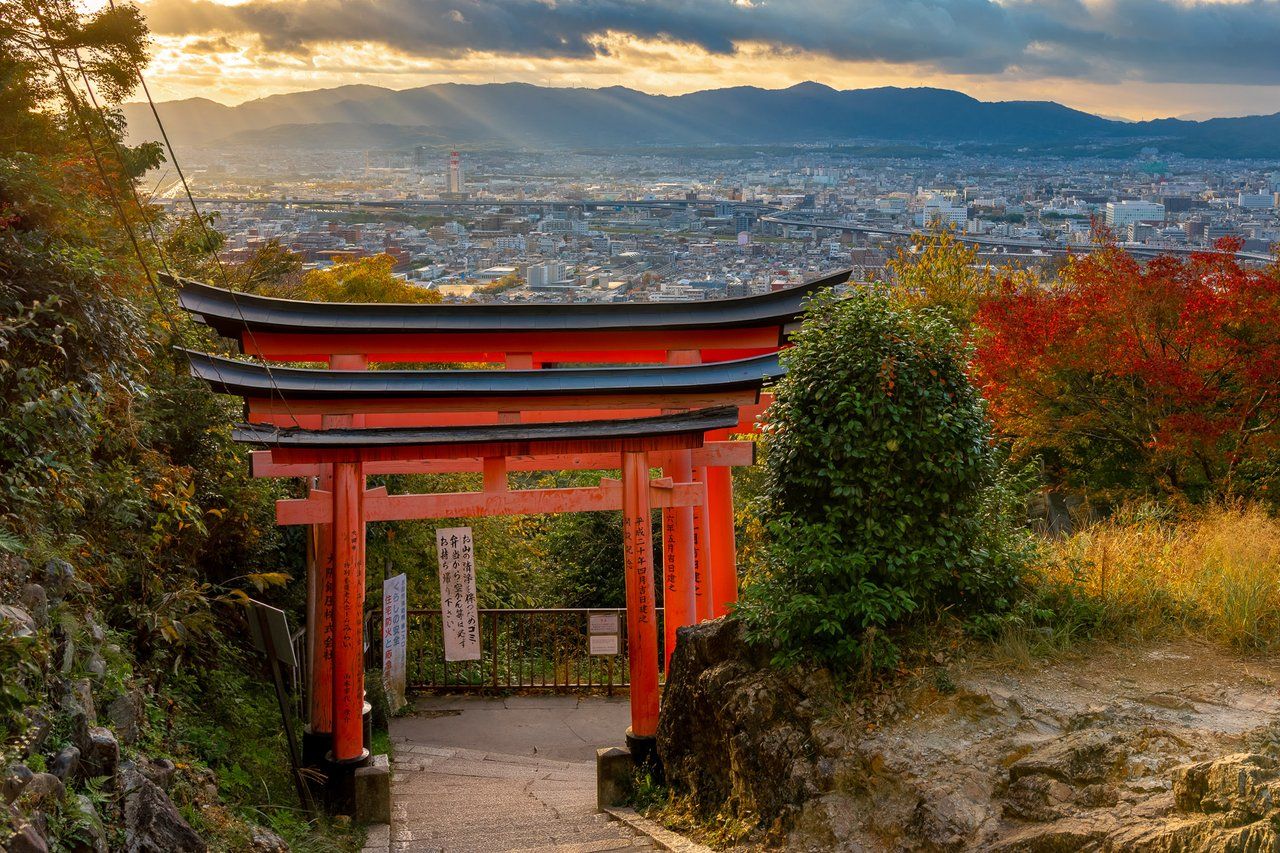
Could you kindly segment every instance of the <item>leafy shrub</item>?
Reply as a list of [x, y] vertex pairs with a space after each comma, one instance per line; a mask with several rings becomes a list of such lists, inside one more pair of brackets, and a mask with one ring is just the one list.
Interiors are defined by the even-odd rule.
[[809, 658], [838, 666], [891, 664], [897, 652], [885, 632], [932, 604], [975, 611], [1006, 606], [1023, 562], [1018, 539], [1004, 537], [1010, 502], [994, 489], [998, 468], [981, 399], [964, 374], [963, 351], [954, 328], [935, 311], [901, 311], [881, 297], [861, 294], [842, 300], [829, 293], [812, 300], [803, 325], [784, 357], [788, 373], [778, 384], [766, 427], [767, 475], [759, 511], [769, 537], [763, 567], [750, 578], [739, 610], [753, 639], [774, 642], [780, 662]]

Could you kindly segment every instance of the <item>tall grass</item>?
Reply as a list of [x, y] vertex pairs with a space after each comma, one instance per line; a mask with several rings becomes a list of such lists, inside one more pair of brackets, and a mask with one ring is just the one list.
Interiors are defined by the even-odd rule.
[[[1042, 594], [1088, 612], [1090, 621], [1106, 632], [1150, 637], [1178, 629], [1241, 649], [1263, 649], [1280, 644], [1280, 520], [1258, 506], [1216, 506], [1177, 517], [1151, 510], [1128, 511], [1045, 548], [1040, 581]], [[1057, 618], [1069, 618], [1059, 605], [1054, 607]]]

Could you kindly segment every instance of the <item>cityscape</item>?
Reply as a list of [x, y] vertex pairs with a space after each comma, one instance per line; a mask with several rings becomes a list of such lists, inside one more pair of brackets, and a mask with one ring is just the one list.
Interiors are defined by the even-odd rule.
[[[451, 151], [424, 146], [402, 151], [192, 150], [186, 156], [192, 191], [228, 237], [227, 258], [239, 260], [270, 239], [301, 255], [309, 269], [385, 252], [394, 259], [396, 275], [453, 301], [696, 301], [762, 293], [788, 286], [827, 268], [853, 267], [855, 282], [879, 282], [898, 250], [911, 251], [919, 233], [942, 227], [975, 244], [982, 258], [995, 266], [1053, 267], [1067, 251], [1087, 252], [1100, 224], [1138, 256], [1211, 249], [1222, 238], [1236, 238], [1245, 261], [1265, 262], [1280, 237], [1280, 169], [1274, 162], [1189, 159], [1148, 147], [1130, 161], [1045, 158], [1006, 159], [937, 150], [928, 156], [863, 157], [831, 145], [814, 145], [683, 156], [677, 151]], [[165, 202], [180, 215], [184, 209], [173, 184]]]

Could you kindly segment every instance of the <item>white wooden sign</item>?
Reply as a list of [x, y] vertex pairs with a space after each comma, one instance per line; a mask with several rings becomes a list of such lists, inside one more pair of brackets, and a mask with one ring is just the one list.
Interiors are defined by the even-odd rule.
[[591, 613], [589, 616], [589, 633], [593, 635], [600, 634], [612, 634], [616, 636], [619, 632], [619, 618], [617, 613]]
[[389, 707], [393, 713], [405, 704], [407, 628], [407, 579], [404, 573], [383, 581], [383, 681]]
[[477, 606], [474, 556], [471, 527], [437, 529], [436, 534], [445, 660], [451, 662], [481, 660], [480, 629]]

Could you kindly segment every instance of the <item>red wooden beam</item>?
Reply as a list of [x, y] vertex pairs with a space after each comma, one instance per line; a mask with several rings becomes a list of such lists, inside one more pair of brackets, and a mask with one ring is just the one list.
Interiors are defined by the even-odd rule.
[[[507, 459], [508, 472], [570, 471], [579, 470], [615, 470], [619, 464], [618, 453], [582, 453], [554, 455], [514, 456]], [[366, 476], [420, 474], [483, 473], [483, 461], [481, 457], [460, 459], [438, 459], [373, 462], [365, 463]], [[755, 443], [749, 440], [707, 442], [703, 447], [689, 450], [695, 465], [740, 467], [754, 465]], [[251, 452], [252, 476], [262, 478], [307, 477], [320, 476], [325, 465], [321, 463], [284, 463], [273, 461], [271, 450]], [[656, 466], [665, 467], [667, 454], [656, 452], [650, 456]]]
[[241, 336], [244, 353], [278, 361], [322, 362], [339, 353], [362, 353], [375, 362], [504, 362], [508, 353], [529, 353], [532, 363], [664, 363], [670, 350], [702, 349], [704, 361], [720, 361], [767, 353], [779, 349], [780, 327], [774, 326], [734, 329], [561, 332], [351, 334], [314, 334], [259, 331]]
[[[754, 389], [715, 392], [697, 391], [626, 395], [593, 394], [435, 398], [293, 399], [286, 401], [275, 398], [246, 398], [247, 420], [257, 423], [267, 422], [267, 416], [358, 414], [430, 414], [434, 417], [444, 413], [551, 412], [586, 410], [594, 412], [589, 419], [601, 419], [600, 412], [628, 412], [627, 417], [638, 417], [637, 410], [692, 410], [730, 405], [745, 407], [756, 405], [759, 395]], [[547, 419], [562, 420], [566, 418], [555, 417]]]
[[[371, 490], [364, 494], [365, 521], [386, 521], [473, 516], [522, 515], [618, 510], [622, 508], [622, 486], [615, 480], [604, 480], [598, 487], [424, 494], [389, 495]], [[316, 491], [309, 498], [280, 500], [276, 502], [277, 522], [281, 526], [325, 524], [332, 520], [332, 502], [328, 493]], [[661, 508], [697, 506], [705, 501], [705, 489], [702, 483], [673, 483], [657, 480], [651, 482], [650, 505]]]

